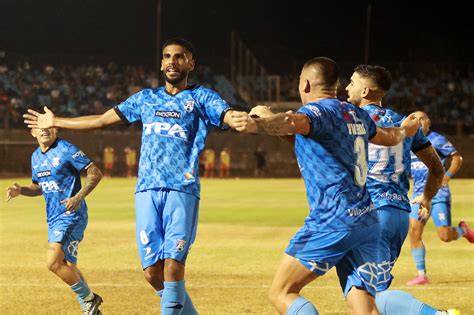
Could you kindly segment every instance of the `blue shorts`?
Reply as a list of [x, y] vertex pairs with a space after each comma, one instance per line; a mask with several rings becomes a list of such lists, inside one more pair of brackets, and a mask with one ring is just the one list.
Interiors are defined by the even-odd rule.
[[61, 243], [64, 254], [65, 260], [75, 264], [77, 263], [78, 247], [80, 242], [82, 241], [87, 224], [82, 224], [72, 223], [68, 225], [61, 224], [57, 226], [48, 227], [48, 243]]
[[407, 235], [409, 227], [409, 212], [400, 209], [395, 207], [384, 206], [378, 209], [379, 218], [381, 231], [378, 249], [378, 259], [377, 263], [378, 271], [378, 277], [377, 292], [381, 292], [388, 289], [394, 277], [391, 273], [394, 265], [400, 254], [402, 247]]
[[[433, 219], [435, 226], [439, 227], [444, 226], [451, 226], [451, 203], [449, 199], [448, 201], [434, 202], [432, 205], [431, 213], [430, 215]], [[411, 208], [410, 218], [418, 220], [418, 214], [419, 204], [413, 204]]]
[[168, 189], [153, 189], [135, 193], [136, 219], [136, 238], [140, 258], [143, 270], [157, 262], [169, 258], [184, 263], [191, 246], [195, 239], [197, 226], [199, 199], [195, 196], [190, 194]]
[[375, 297], [375, 293], [377, 280], [377, 269], [376, 265], [377, 255], [376, 251], [373, 249], [377, 247], [380, 232], [378, 223], [367, 227], [363, 227], [348, 231], [329, 231], [327, 232], [313, 231], [304, 226], [297, 233], [291, 240], [289, 245], [286, 250], [287, 254], [296, 258], [307, 268], [319, 276], [323, 275], [333, 267], [336, 266], [337, 272], [341, 287], [346, 297], [350, 289], [354, 286], [365, 290]]

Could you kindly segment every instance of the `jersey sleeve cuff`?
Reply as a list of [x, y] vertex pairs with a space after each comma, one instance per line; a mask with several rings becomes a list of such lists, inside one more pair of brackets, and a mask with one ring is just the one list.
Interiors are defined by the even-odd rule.
[[93, 163], [93, 161], [89, 161], [91, 162], [87, 164], [82, 170], [87, 170]]
[[314, 125], [312, 120], [306, 113], [302, 112], [298, 112], [298, 114], [303, 114], [306, 118], [308, 121], [310, 129], [308, 133], [308, 134], [302, 136], [307, 137], [311, 137], [309, 136], [313, 135], [314, 129]]
[[412, 152], [415, 153], [422, 150], [427, 148], [431, 146], [432, 145], [430, 141], [427, 142], [417, 147], [412, 149]]
[[118, 107], [119, 106], [114, 106], [114, 110], [118, 116], [119, 116], [122, 121], [128, 125], [130, 125], [131, 124], [129, 120], [125, 117]]
[[234, 110], [233, 108], [229, 107], [222, 112], [219, 119], [220, 119], [220, 124], [219, 128], [222, 130], [226, 130], [230, 129], [230, 126], [225, 123], [224, 122], [225, 115], [226, 115], [228, 111], [233, 110]]

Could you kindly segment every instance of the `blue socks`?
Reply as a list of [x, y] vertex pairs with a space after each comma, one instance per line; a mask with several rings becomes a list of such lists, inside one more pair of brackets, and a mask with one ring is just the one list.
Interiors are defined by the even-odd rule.
[[389, 290], [377, 293], [375, 300], [377, 308], [382, 315], [436, 315], [440, 314], [437, 310], [421, 302], [411, 295], [403, 291], [395, 290]]
[[180, 281], [174, 282], [164, 282], [164, 289], [156, 292], [157, 295], [161, 297], [161, 304], [162, 314], [171, 314], [175, 315], [179, 314], [186, 315], [196, 315], [198, 314], [194, 306], [190, 297], [185, 289], [184, 280]]
[[94, 295], [89, 288], [87, 284], [81, 278], [78, 283], [71, 285], [70, 288], [76, 293], [78, 300], [87, 301], [93, 298], [95, 296]]
[[458, 239], [464, 235], [465, 233], [465, 232], [461, 227], [457, 226], [453, 227], [457, 234], [457, 239]]
[[426, 272], [426, 268], [425, 261], [426, 251], [424, 246], [420, 248], [414, 248], [411, 250], [413, 258], [414, 259], [417, 270], [420, 271]]
[[287, 315], [317, 315], [319, 314], [316, 308], [307, 300], [303, 297], [299, 296], [301, 297], [296, 298], [286, 312]]

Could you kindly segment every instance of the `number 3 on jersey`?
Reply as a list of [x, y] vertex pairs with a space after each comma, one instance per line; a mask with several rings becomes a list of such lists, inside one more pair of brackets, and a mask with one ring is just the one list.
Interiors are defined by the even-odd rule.
[[367, 172], [368, 168], [367, 163], [367, 159], [365, 147], [365, 142], [363, 137], [357, 136], [354, 142], [354, 153], [356, 154], [357, 158], [356, 162], [354, 175], [354, 179], [357, 185], [361, 186], [365, 185], [367, 178]]

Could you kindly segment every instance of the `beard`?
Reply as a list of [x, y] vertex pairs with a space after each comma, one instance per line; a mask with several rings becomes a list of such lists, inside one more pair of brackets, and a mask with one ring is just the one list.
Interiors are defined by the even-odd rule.
[[169, 78], [166, 73], [166, 70], [163, 70], [162, 73], [165, 80], [167, 82], [173, 85], [180, 83], [187, 78], [188, 74], [188, 73], [184, 71], [180, 72], [178, 76], [173, 78]]

